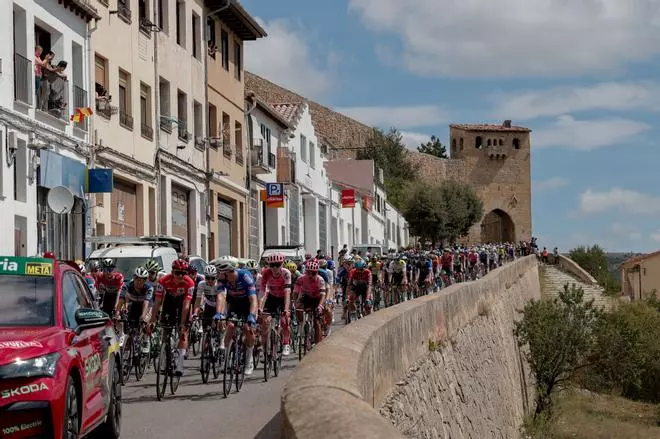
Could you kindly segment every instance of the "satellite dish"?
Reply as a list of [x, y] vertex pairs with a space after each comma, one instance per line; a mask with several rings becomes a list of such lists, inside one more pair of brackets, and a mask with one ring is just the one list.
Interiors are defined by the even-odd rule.
[[67, 187], [61, 186], [57, 186], [50, 189], [47, 198], [47, 202], [50, 209], [56, 213], [61, 214], [68, 214], [72, 209], [74, 205], [74, 195]]

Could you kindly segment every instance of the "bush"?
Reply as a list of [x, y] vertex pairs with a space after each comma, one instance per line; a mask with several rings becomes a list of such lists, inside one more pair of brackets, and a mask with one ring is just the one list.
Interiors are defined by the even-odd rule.
[[580, 246], [569, 251], [569, 257], [595, 278], [599, 284], [605, 289], [605, 293], [609, 295], [616, 295], [622, 290], [619, 281], [608, 271], [608, 260], [603, 248], [596, 244], [590, 247]]

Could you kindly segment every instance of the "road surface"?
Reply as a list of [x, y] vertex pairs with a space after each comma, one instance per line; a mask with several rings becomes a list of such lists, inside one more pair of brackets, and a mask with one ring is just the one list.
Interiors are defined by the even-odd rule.
[[[123, 387], [122, 426], [121, 437], [129, 439], [214, 439], [219, 438], [246, 439], [250, 438], [269, 439], [279, 438], [280, 424], [279, 412], [281, 395], [284, 385], [299, 363], [297, 354], [293, 354], [283, 359], [281, 371], [279, 377], [271, 377], [268, 382], [264, 382], [262, 367], [257, 368], [251, 377], [247, 377], [239, 393], [232, 392], [226, 400], [222, 392], [222, 375], [216, 380], [210, 380], [208, 384], [203, 384], [199, 370], [199, 358], [187, 359], [184, 364], [185, 370], [176, 395], [167, 394], [161, 402], [156, 400], [155, 374], [152, 367], [140, 382], [136, 382], [134, 374], [127, 385]], [[334, 331], [341, 326], [341, 313], [336, 311]]]

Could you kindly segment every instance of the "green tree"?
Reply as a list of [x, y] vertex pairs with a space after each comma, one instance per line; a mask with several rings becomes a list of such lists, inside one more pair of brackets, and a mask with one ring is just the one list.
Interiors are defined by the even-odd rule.
[[541, 418], [548, 419], [552, 418], [553, 394], [565, 382], [571, 379], [578, 370], [587, 366], [587, 358], [593, 347], [594, 339], [593, 329], [603, 313], [593, 306], [593, 301], [583, 302], [584, 293], [582, 289], [566, 285], [556, 298], [549, 300], [532, 301], [526, 304], [522, 312], [523, 316], [521, 320], [515, 323], [514, 334], [520, 347], [527, 346], [525, 356], [535, 377], [537, 392], [534, 420]]
[[484, 211], [483, 204], [472, 187], [464, 183], [450, 180], [440, 184], [438, 189], [444, 215], [444, 228], [443, 233], [439, 236], [441, 240], [453, 243], [459, 238], [467, 235], [471, 227], [481, 219]]
[[421, 144], [417, 149], [418, 152], [427, 154], [435, 156], [439, 158], [448, 158], [446, 148], [440, 141], [436, 136], [432, 135], [430, 141]]
[[428, 240], [435, 243], [443, 233], [445, 217], [440, 192], [426, 185], [419, 183], [415, 183], [408, 187], [406, 193], [406, 201], [403, 208], [403, 214], [407, 219], [411, 234], [420, 237], [423, 243]]
[[592, 247], [580, 246], [573, 249], [569, 252], [570, 258], [592, 275], [605, 290], [606, 294], [612, 295], [621, 292], [621, 287], [619, 281], [608, 271], [608, 259], [602, 247], [595, 243]]

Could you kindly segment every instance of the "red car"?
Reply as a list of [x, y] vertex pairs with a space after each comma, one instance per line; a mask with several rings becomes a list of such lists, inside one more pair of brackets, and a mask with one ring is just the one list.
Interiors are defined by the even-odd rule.
[[108, 315], [98, 309], [84, 279], [75, 264], [47, 258], [0, 257], [0, 437], [4, 439], [35, 438], [80, 438], [95, 430], [103, 437], [118, 438], [120, 433], [121, 406], [120, 353], [118, 340]]

